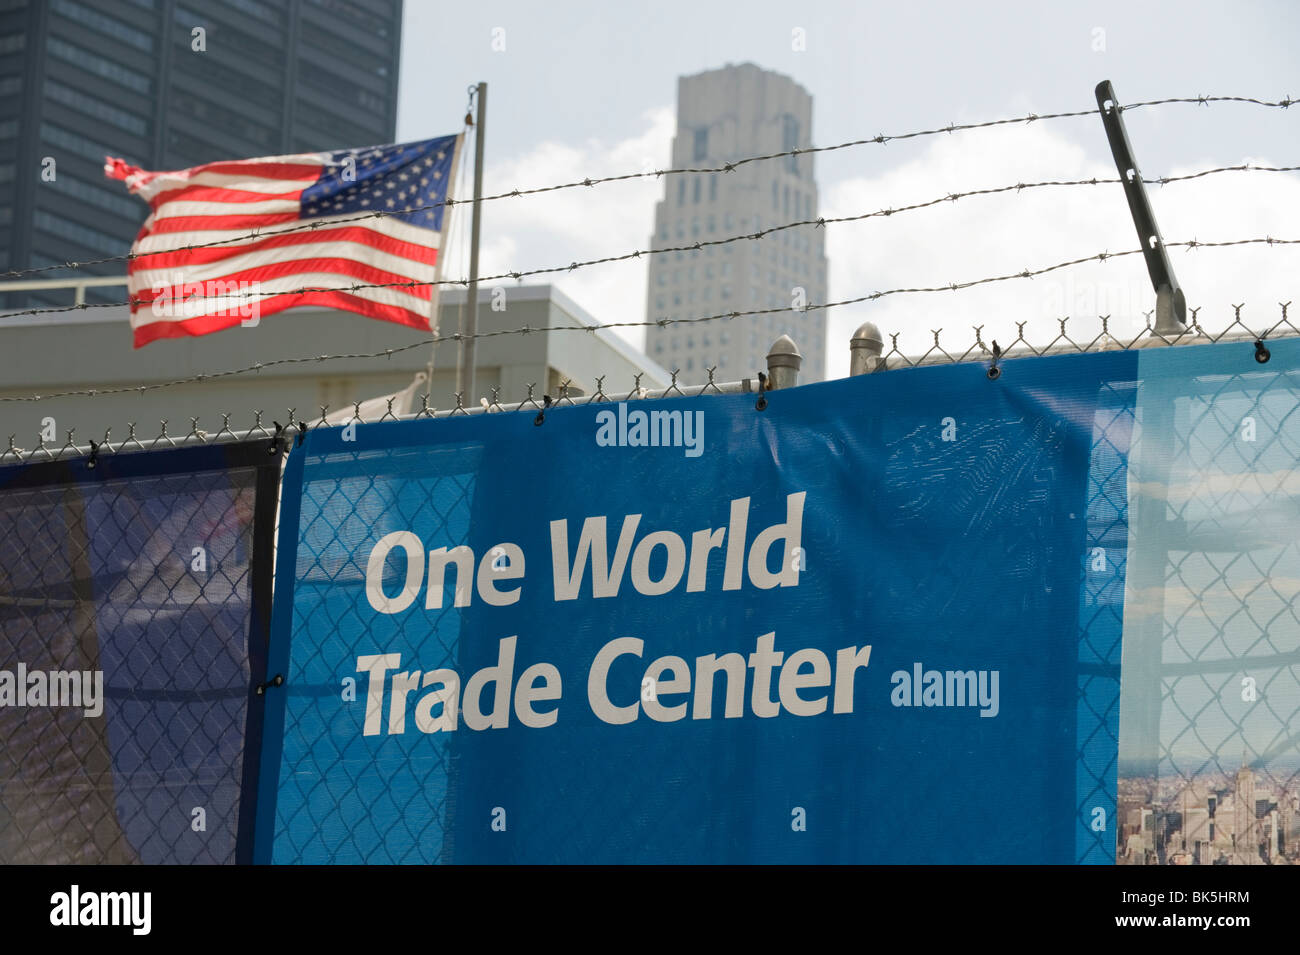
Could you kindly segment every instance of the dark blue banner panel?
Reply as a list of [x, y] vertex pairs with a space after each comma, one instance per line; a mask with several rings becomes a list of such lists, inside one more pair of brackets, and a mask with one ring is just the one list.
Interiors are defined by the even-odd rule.
[[254, 686], [264, 678], [270, 591], [271, 550], [279, 456], [267, 454], [268, 441], [208, 448], [107, 455], [96, 461], [51, 462], [0, 469], [0, 861], [8, 863], [227, 863], [250, 859], [261, 708]]

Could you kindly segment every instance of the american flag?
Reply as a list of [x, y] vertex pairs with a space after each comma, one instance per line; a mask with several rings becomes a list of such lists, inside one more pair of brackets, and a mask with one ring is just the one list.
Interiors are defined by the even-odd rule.
[[454, 135], [421, 142], [210, 163], [179, 171], [150, 172], [106, 156], [105, 175], [125, 182], [129, 191], [145, 200], [152, 210], [133, 244], [128, 276], [134, 344], [137, 348], [158, 339], [207, 334], [240, 324], [252, 325], [265, 316], [296, 306], [325, 306], [429, 331], [437, 303], [437, 285], [415, 284], [408, 287], [351, 288], [356, 285], [437, 282], [448, 217], [443, 203], [454, 175], [461, 137]]

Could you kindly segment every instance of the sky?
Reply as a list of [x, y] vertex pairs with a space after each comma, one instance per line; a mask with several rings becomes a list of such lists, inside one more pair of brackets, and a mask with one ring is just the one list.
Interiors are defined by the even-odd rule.
[[[470, 84], [488, 83], [484, 187], [486, 193], [665, 167], [675, 126], [676, 77], [745, 61], [791, 76], [814, 97], [814, 145], [1008, 117], [1095, 108], [1094, 86], [1108, 78], [1122, 103], [1169, 97], [1235, 95], [1274, 100], [1300, 95], [1300, 65], [1288, 47], [1300, 32], [1300, 4], [1277, 2], [1153, 4], [754, 2], [735, 4], [666, 1], [649, 4], [485, 2], [473, 6], [405, 0], [397, 133], [404, 141], [460, 130]], [[944, 286], [1137, 247], [1136, 234], [1119, 184], [1035, 189], [947, 202], [931, 209], [826, 226], [831, 302], [895, 288]], [[1155, 299], [1140, 255], [954, 292], [900, 295], [829, 309], [830, 376], [847, 375], [849, 338], [860, 323], [871, 320], [908, 355], [918, 355], [939, 339], [948, 351], [964, 351], [979, 334], [1007, 346], [1023, 321], [1025, 339], [1041, 346], [1057, 336], [1063, 316], [1072, 338], [1092, 339], [1106, 314], [1111, 332], [1125, 338], [1141, 330]], [[845, 148], [815, 157], [822, 217], [852, 216], [962, 192], [1026, 182], [1116, 176], [1100, 118], [1094, 115]], [[484, 204], [480, 274], [544, 268], [647, 248], [663, 183], [654, 177]], [[1300, 165], [1300, 109], [1271, 109], [1247, 104], [1177, 105], [1129, 111], [1124, 117], [1140, 168], [1147, 179], [1237, 164]], [[1251, 171], [1150, 187], [1155, 213], [1166, 242], [1300, 237], [1300, 173]], [[1272, 326], [1295, 288], [1300, 246], [1246, 246], [1226, 249], [1170, 250], [1174, 270], [1201, 325], [1214, 332], [1231, 323], [1237, 303], [1248, 328]], [[551, 280], [602, 322], [645, 320], [645, 258], [570, 271]], [[448, 246], [446, 277], [467, 275], [467, 223], [458, 225]], [[645, 341], [642, 328], [619, 332], [637, 346]]]

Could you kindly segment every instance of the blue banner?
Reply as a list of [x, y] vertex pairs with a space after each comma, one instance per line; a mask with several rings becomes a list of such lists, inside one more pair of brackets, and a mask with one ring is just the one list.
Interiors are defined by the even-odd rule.
[[270, 670], [286, 677], [269, 706], [256, 857], [265, 862], [911, 862], [1108, 863], [1114, 860], [1120, 662], [1127, 540], [1127, 461], [1137, 398], [1135, 352], [1006, 361], [995, 379], [975, 363], [897, 371], [769, 393], [761, 411], [753, 394], [552, 407], [538, 424], [530, 414], [498, 414], [314, 430], [286, 467]]

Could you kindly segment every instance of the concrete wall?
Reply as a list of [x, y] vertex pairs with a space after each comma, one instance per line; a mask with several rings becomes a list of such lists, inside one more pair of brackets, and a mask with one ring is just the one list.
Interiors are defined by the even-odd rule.
[[[429, 333], [333, 310], [300, 309], [265, 317], [257, 327], [231, 329], [204, 337], [166, 340], [133, 350], [125, 308], [105, 308], [40, 316], [0, 317], [0, 397], [151, 385], [199, 374], [210, 374], [280, 358], [375, 352], [421, 342]], [[273, 419], [284, 422], [291, 407], [299, 419], [317, 419], [322, 403], [333, 410], [408, 387], [430, 360], [430, 347], [421, 345], [388, 357], [285, 364], [263, 371], [145, 391], [22, 402], [0, 401], [0, 450], [14, 433], [16, 447], [33, 448], [45, 417], [54, 417], [60, 446], [72, 427], [79, 446], [111, 429], [114, 443], [126, 437], [128, 422], [136, 422], [141, 439], [158, 435], [160, 419], [167, 419], [169, 435], [184, 435], [197, 415], [201, 430], [219, 431], [223, 412], [230, 412], [232, 430], [250, 428], [259, 409], [269, 430]], [[667, 373], [610, 331], [505, 335], [478, 340], [478, 393], [486, 396], [499, 386], [501, 402], [522, 400], [532, 382], [538, 399], [567, 375], [586, 393], [593, 391], [596, 377], [604, 374], [606, 393], [628, 393], [640, 371], [644, 387], [661, 388], [669, 382]], [[490, 289], [480, 290], [479, 331], [511, 330], [526, 326], [590, 326], [597, 321], [551, 285], [505, 287], [504, 310], [493, 311]], [[453, 408], [458, 345], [438, 344], [430, 407]], [[465, 292], [449, 288], [442, 293], [439, 322], [444, 335], [454, 333], [465, 314]]]

